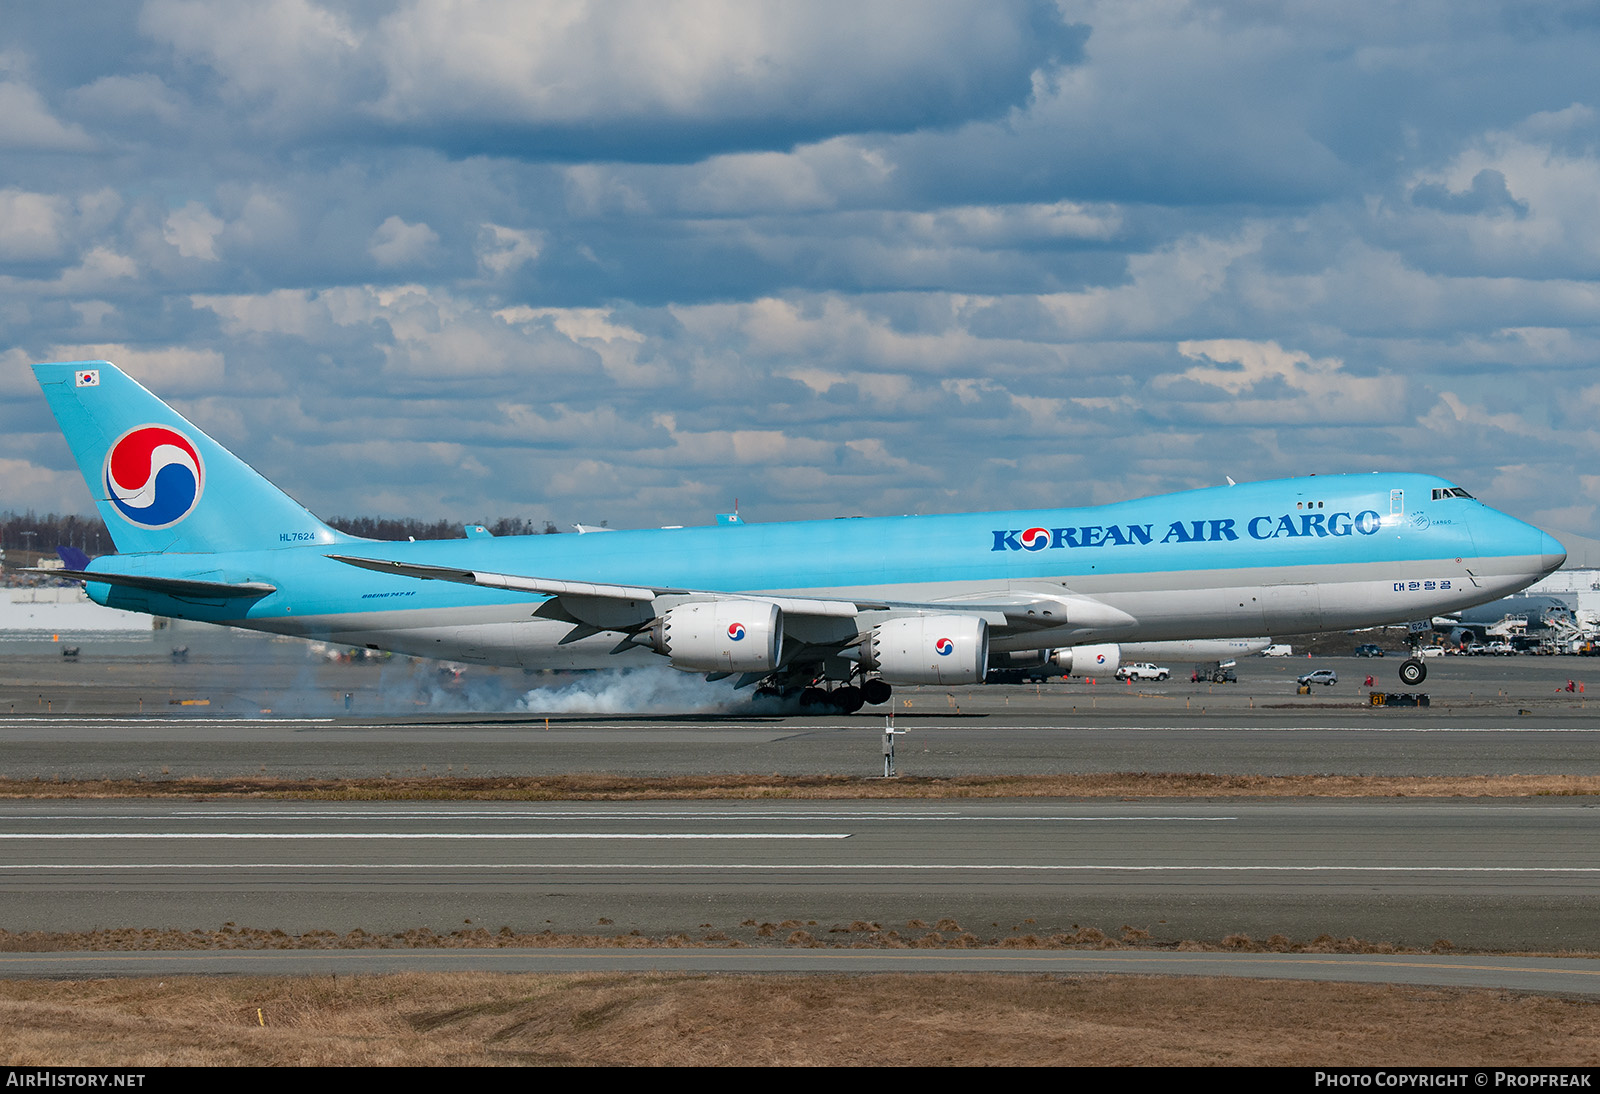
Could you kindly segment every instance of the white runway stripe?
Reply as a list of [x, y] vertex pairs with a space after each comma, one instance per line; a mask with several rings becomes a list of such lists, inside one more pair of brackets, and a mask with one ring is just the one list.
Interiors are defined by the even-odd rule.
[[369, 832], [248, 833], [228, 832], [166, 832], [150, 833], [128, 832], [96, 832], [92, 833], [0, 833], [0, 841], [91, 840], [446, 840], [740, 840], [767, 839], [790, 840], [840, 840], [850, 838], [851, 833], [483, 833], [391, 833]]
[[[446, 821], [492, 819], [523, 820], [705, 820], [779, 820], [804, 823], [821, 820], [865, 823], [879, 821], [1005, 823], [1014, 822], [1064, 822], [1081, 823], [1126, 822], [1201, 823], [1235, 822], [1238, 816], [1107, 815], [1033, 815], [977, 816], [953, 812], [893, 812], [745, 810], [663, 811], [620, 810], [598, 811], [523, 811], [515, 810], [421, 811], [310, 810], [288, 811], [175, 811], [162, 817], [145, 814], [102, 814], [93, 818], [96, 822], [121, 821], [159, 822], [193, 818], [210, 820], [241, 818], [269, 820], [355, 818], [371, 823], [398, 820]], [[50, 820], [85, 820], [83, 814], [34, 814], [7, 818], [9, 823]]]
[[301, 870], [572, 870], [705, 871], [833, 871], [915, 872], [938, 871], [1003, 872], [1222, 873], [1344, 873], [1367, 874], [1412, 873], [1549, 875], [1600, 875], [1600, 867], [1349, 866], [1185, 865], [1029, 864], [781, 863], [490, 863], [319, 863], [273, 862], [251, 863], [183, 863], [101, 864], [34, 864], [0, 865], [0, 875], [17, 872], [70, 871], [268, 869]]
[[[45, 718], [12, 716], [0, 717], [0, 729], [13, 728], [36, 728], [46, 724], [53, 729], [99, 728], [109, 724], [128, 726], [190, 728], [217, 725], [257, 724], [274, 726], [321, 725], [334, 723], [337, 719], [330, 717], [297, 717], [269, 718], [245, 716], [229, 717], [188, 717], [160, 718], [110, 715], [91, 716], [51, 715]], [[406, 728], [401, 726], [386, 726], [380, 728]]]

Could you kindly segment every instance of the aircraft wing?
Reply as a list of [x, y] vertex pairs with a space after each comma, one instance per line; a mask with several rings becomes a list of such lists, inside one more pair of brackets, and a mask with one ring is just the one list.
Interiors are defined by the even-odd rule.
[[670, 587], [636, 586], [571, 581], [495, 573], [330, 554], [331, 559], [374, 571], [422, 579], [438, 580], [562, 598], [590, 598], [626, 601], [651, 601], [660, 596], [685, 596], [753, 600], [775, 604], [787, 614], [838, 617], [855, 616], [859, 611], [887, 608], [887, 603], [747, 594]]
[[939, 610], [983, 614], [992, 625], [1017, 630], [1038, 630], [1065, 627], [1082, 630], [1103, 630], [1134, 626], [1138, 621], [1129, 614], [1102, 601], [1058, 587], [1024, 588], [998, 592], [982, 592], [924, 603], [904, 606], [926, 611]]
[[920, 602], [802, 597], [702, 589], [593, 583], [479, 571], [334, 554], [328, 558], [377, 572], [422, 579], [446, 581], [557, 598], [580, 621], [611, 629], [596, 616], [615, 616], [614, 612], [592, 610], [594, 600], [648, 605], [658, 597], [743, 600], [774, 604], [787, 615], [850, 619], [864, 612], [899, 611], [936, 612], [983, 616], [991, 627], [1019, 630], [1039, 630], [1063, 627], [1094, 630], [1131, 626], [1137, 621], [1125, 612], [1090, 597], [1049, 589], [999, 590], [943, 600]]

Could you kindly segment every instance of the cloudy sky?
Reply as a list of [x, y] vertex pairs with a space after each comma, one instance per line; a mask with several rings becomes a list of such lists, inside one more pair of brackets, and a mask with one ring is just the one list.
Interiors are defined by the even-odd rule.
[[435, 0], [97, 3], [0, 1], [0, 507], [87, 512], [90, 502], [26, 367], [35, 360], [111, 358], [317, 512], [473, 520], [512, 516], [628, 527], [707, 522], [735, 500], [751, 521], [1088, 503], [1238, 480], [1388, 468], [1442, 473], [1491, 503], [1552, 528], [1600, 536], [1600, 13], [1592, 2], [1026, 2]]

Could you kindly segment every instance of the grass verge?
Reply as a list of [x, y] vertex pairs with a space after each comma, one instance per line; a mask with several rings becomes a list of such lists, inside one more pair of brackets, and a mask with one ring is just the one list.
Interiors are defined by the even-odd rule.
[[1261, 941], [1236, 933], [1219, 940], [1163, 940], [1153, 938], [1148, 930], [1127, 925], [1108, 932], [1089, 925], [1039, 927], [1031, 919], [1006, 929], [997, 924], [971, 931], [947, 917], [932, 923], [914, 919], [901, 926], [861, 920], [824, 925], [815, 920], [747, 921], [721, 929], [707, 923], [692, 932], [675, 932], [661, 935], [558, 932], [550, 929], [534, 932], [472, 928], [439, 933], [425, 927], [386, 935], [357, 929], [344, 933], [318, 929], [301, 933], [228, 925], [216, 930], [129, 928], [66, 932], [0, 930], [0, 952], [84, 952], [266, 950], [673, 948], [825, 948], [1065, 950], [1149, 949], [1170, 951], [1335, 954], [1439, 954], [1456, 952], [1453, 943], [1442, 939], [1425, 948], [1322, 935], [1310, 940], [1292, 940], [1279, 933]]

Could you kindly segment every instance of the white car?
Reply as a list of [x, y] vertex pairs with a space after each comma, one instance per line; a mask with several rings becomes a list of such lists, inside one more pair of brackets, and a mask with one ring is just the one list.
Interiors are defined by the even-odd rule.
[[1443, 646], [1424, 646], [1419, 650], [1420, 656], [1427, 658], [1442, 657], [1446, 654]]
[[1155, 665], [1151, 663], [1132, 663], [1122, 666], [1116, 670], [1115, 677], [1119, 680], [1126, 680], [1130, 679], [1164, 681], [1169, 678], [1171, 672], [1168, 668]]

